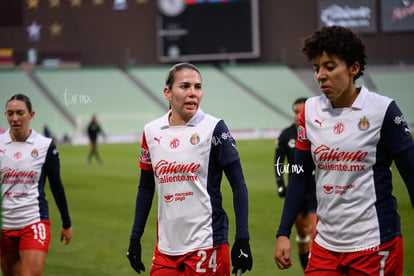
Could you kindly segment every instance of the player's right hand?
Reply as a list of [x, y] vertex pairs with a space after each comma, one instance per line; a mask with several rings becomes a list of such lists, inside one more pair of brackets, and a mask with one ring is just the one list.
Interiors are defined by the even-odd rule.
[[286, 194], [286, 192], [287, 190], [285, 185], [280, 185], [278, 188], [278, 195], [282, 198], [284, 198]]
[[126, 255], [129, 260], [131, 266], [139, 275], [141, 271], [143, 272], [145, 271], [145, 267], [141, 259], [141, 247], [140, 240], [138, 239], [130, 239], [130, 242], [128, 250]]

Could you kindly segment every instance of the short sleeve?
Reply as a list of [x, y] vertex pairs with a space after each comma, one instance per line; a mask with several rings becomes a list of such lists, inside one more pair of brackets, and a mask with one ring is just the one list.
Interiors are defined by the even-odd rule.
[[307, 137], [306, 131], [305, 114], [306, 104], [305, 104], [302, 109], [300, 114], [299, 119], [298, 125], [297, 132], [296, 149], [297, 148], [304, 151], [309, 150], [310, 150], [311, 146], [310, 142]]
[[146, 139], [145, 132], [143, 134], [141, 147], [140, 149], [139, 162], [139, 166], [141, 169], [148, 170], [152, 170], [151, 156], [150, 153]]

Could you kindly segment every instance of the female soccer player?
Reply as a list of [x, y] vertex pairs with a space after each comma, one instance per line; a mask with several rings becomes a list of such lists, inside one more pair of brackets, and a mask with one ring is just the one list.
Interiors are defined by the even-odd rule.
[[249, 242], [248, 219], [248, 194], [235, 142], [224, 121], [203, 112], [199, 107], [203, 95], [200, 71], [193, 65], [186, 63], [180, 63], [172, 67], [167, 75], [164, 93], [171, 107], [167, 114], [147, 124], [144, 129], [139, 165], [142, 169], [136, 203], [135, 216], [127, 255], [133, 268], [139, 273], [146, 269], [141, 260], [141, 239], [152, 202], [155, 188], [158, 195], [158, 240], [155, 250], [150, 275], [230, 275], [230, 258], [228, 240], [228, 219], [222, 207], [222, 197], [220, 189], [223, 170], [231, 185], [236, 218], [236, 233], [231, 255], [233, 267], [233, 272], [251, 270], [252, 266], [252, 259]]
[[278, 267], [284, 269], [291, 266], [289, 237], [292, 225], [296, 218], [299, 207], [298, 203], [303, 201], [307, 174], [315, 167], [318, 225], [305, 275], [402, 275], [403, 259], [403, 244], [396, 199], [392, 195], [392, 173], [390, 167], [394, 161], [408, 189], [411, 200], [414, 206], [414, 142], [403, 115], [393, 100], [370, 91], [364, 87], [356, 87], [355, 82], [363, 73], [366, 62], [365, 47], [359, 37], [349, 29], [337, 26], [321, 28], [303, 41], [303, 52], [308, 60], [312, 61], [316, 79], [322, 91], [322, 95], [307, 100], [300, 116], [295, 156], [295, 163], [303, 167], [305, 173], [292, 175], [278, 232], [274, 258]]
[[67, 244], [71, 241], [72, 233], [71, 222], [64, 190], [61, 180], [59, 158], [57, 150], [52, 140], [37, 133], [28, 126], [34, 115], [30, 99], [22, 94], [16, 94], [7, 101], [5, 114], [9, 124], [9, 130], [0, 135], [0, 173], [3, 204], [2, 209], [2, 228], [0, 244], [1, 250], [1, 267], [4, 275], [42, 275], [50, 242], [50, 223], [48, 215], [48, 204], [46, 200], [44, 190], [46, 177], [48, 177], [51, 189], [62, 218], [61, 241]]

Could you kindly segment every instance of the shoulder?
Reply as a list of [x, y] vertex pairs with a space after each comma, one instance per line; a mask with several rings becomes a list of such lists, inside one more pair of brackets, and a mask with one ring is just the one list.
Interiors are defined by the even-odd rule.
[[215, 117], [207, 113], [204, 113], [202, 109], [200, 107], [191, 120], [189, 122], [190, 125], [195, 125], [193, 126], [202, 125], [214, 125], [218, 123], [221, 119]]
[[[371, 104], [375, 105], [373, 106], [380, 105], [384, 105], [388, 106], [390, 103], [394, 101], [395, 100], [391, 98], [377, 93], [366, 89], [366, 92], [367, 98]], [[362, 89], [364, 89], [363, 87]]]
[[301, 116], [305, 116], [305, 114], [311, 113], [318, 110], [326, 109], [329, 105], [329, 100], [322, 94], [318, 96], [314, 96], [307, 99], [302, 109]]
[[356, 109], [363, 110], [368, 114], [374, 114], [380, 122], [382, 120], [391, 104], [391, 103], [395, 102], [393, 99], [386, 96], [381, 95], [375, 92], [370, 91], [366, 88], [363, 85], [360, 89], [360, 94], [357, 98], [353, 105]]
[[32, 134], [37, 141], [45, 143], [49, 143], [53, 140], [52, 139], [44, 136], [40, 134], [33, 130], [32, 129]]
[[3, 144], [5, 143], [5, 141], [7, 134], [6, 133], [2, 133], [1, 135], [0, 133], [0, 143]]
[[2, 152], [5, 147], [6, 149], [7, 142], [6, 144], [6, 140], [4, 134], [0, 134], [0, 153]]
[[167, 113], [162, 116], [151, 121], [145, 124], [144, 129], [151, 129], [157, 127], [162, 127], [164, 125], [168, 125], [168, 119], [169, 113]]
[[290, 136], [290, 135], [292, 132], [295, 133], [297, 132], [295, 124], [292, 124], [288, 127], [284, 128], [281, 132], [279, 137], [281, 137]]
[[304, 107], [306, 108], [305, 110], [309, 108], [310, 107], [322, 107], [326, 105], [328, 100], [327, 101], [326, 97], [322, 94], [318, 96], [315, 96], [311, 97], [306, 100], [305, 105]]
[[226, 123], [221, 119], [206, 113], [203, 121], [206, 123], [217, 126], [218, 125], [225, 126], [223, 127], [227, 128]]
[[32, 130], [32, 132], [28, 139], [32, 140], [33, 143], [39, 146], [48, 147], [52, 144], [52, 139], [44, 136], [38, 133], [34, 130]]
[[211, 120], [219, 121], [222, 120], [222, 119], [212, 115], [208, 113], [204, 113], [203, 115], [205, 116], [204, 119]]

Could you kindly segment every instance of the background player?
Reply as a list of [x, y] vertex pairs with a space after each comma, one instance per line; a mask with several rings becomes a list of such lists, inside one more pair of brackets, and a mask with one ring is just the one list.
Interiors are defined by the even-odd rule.
[[105, 136], [105, 135], [99, 123], [98, 123], [96, 115], [93, 115], [91, 120], [87, 128], [87, 131], [90, 143], [90, 151], [87, 158], [88, 163], [90, 163], [91, 162], [94, 155], [98, 163], [102, 163], [102, 161], [99, 155], [98, 149], [98, 145], [97, 141], [99, 133]]
[[[299, 98], [294, 101], [292, 107], [294, 122], [292, 125], [284, 129], [276, 141], [274, 164], [275, 175], [278, 188], [278, 193], [280, 197], [284, 197], [286, 192], [285, 180], [284, 178], [286, 173], [288, 172], [288, 178], [290, 178], [292, 165], [294, 165], [294, 153], [297, 134], [297, 128], [299, 119], [299, 115], [305, 103], [306, 98]], [[306, 268], [308, 261], [308, 257], [311, 247], [312, 239], [315, 233], [316, 223], [317, 219], [316, 214], [316, 199], [314, 178], [313, 174], [310, 180], [310, 184], [306, 186], [306, 198], [300, 210], [295, 223], [297, 235], [296, 238], [301, 264], [304, 270]], [[285, 161], [286, 157], [288, 162], [285, 168]]]
[[139, 165], [142, 169], [136, 203], [135, 217], [127, 256], [132, 267], [139, 273], [146, 269], [141, 260], [141, 239], [156, 187], [158, 196], [158, 240], [152, 262], [151, 275], [230, 275], [230, 258], [228, 240], [228, 220], [222, 205], [222, 197], [220, 189], [223, 170], [233, 190], [233, 201], [236, 219], [236, 228], [235, 242], [232, 247], [231, 254], [233, 272], [251, 270], [252, 266], [252, 259], [249, 241], [248, 218], [248, 194], [235, 142], [223, 120], [218, 119], [203, 112], [199, 107], [203, 95], [201, 75], [196, 66], [186, 63], [180, 63], [172, 67], [167, 75], [164, 93], [169, 103], [170, 109], [167, 114], [145, 126], [143, 135]]
[[292, 175], [278, 232], [274, 258], [278, 267], [284, 269], [291, 266], [289, 237], [291, 228], [300, 206], [296, 203], [303, 201], [307, 175], [316, 166], [316, 184], [318, 222], [316, 235], [312, 245], [308, 266], [305, 271], [305, 275], [402, 275], [403, 259], [403, 249], [401, 229], [396, 199], [392, 195], [392, 176], [391, 165], [394, 161], [408, 189], [411, 201], [414, 206], [414, 142], [403, 115], [393, 100], [370, 91], [364, 87], [355, 87], [355, 82], [363, 73], [366, 62], [365, 47], [359, 37], [349, 29], [337, 26], [321, 28], [304, 40], [303, 51], [307, 59], [313, 62], [316, 79], [323, 93], [321, 96], [309, 98], [306, 102], [300, 117], [295, 156], [295, 163], [302, 165], [306, 173]]
[[62, 217], [62, 226], [60, 240], [67, 244], [72, 240], [72, 228], [64, 189], [60, 176], [60, 164], [57, 150], [52, 140], [41, 135], [30, 129], [29, 124], [34, 115], [30, 99], [26, 95], [16, 94], [7, 101], [5, 114], [11, 129], [0, 135], [0, 165], [3, 203], [2, 208], [2, 216], [3, 224], [0, 243], [1, 249], [1, 267], [4, 275], [42, 275], [50, 242], [50, 223], [48, 215], [48, 204], [45, 197], [45, 182], [47, 176], [56, 203]]

